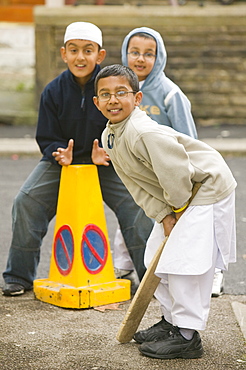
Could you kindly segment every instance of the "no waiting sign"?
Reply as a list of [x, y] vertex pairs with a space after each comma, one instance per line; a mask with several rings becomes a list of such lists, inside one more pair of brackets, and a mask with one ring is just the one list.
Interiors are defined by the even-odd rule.
[[81, 253], [83, 262], [86, 269], [90, 274], [96, 274], [100, 272], [104, 267], [106, 263], [108, 255], [108, 246], [106, 238], [104, 234], [101, 229], [97, 226], [93, 224], [88, 224], [85, 228], [82, 236], [81, 249]]
[[54, 243], [54, 256], [56, 263], [58, 269], [61, 274], [65, 276], [69, 274], [72, 268], [74, 256], [74, 241], [72, 232], [71, 228], [67, 225], [64, 225], [57, 231]]

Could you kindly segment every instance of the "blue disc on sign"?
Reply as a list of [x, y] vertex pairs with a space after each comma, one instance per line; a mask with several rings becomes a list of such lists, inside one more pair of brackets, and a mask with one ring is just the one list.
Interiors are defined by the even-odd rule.
[[108, 253], [108, 246], [106, 238], [101, 229], [97, 226], [93, 224], [90, 224], [85, 227], [82, 237], [81, 248], [81, 253], [83, 262], [86, 269], [90, 274], [96, 274], [100, 272], [106, 264]]
[[54, 256], [57, 267], [59, 271], [63, 276], [68, 275], [72, 268], [74, 256], [74, 242], [72, 233], [71, 229], [68, 225], [64, 225], [57, 231], [54, 243]]

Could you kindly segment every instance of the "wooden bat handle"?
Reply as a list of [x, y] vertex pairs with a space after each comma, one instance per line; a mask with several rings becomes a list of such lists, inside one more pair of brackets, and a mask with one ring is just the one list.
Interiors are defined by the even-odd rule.
[[192, 194], [189, 200], [189, 204], [190, 204], [200, 188], [202, 184], [201, 182], [197, 182], [193, 185]]

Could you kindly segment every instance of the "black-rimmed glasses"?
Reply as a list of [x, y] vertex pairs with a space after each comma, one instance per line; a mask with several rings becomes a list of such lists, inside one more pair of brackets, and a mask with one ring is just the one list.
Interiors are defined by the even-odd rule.
[[126, 53], [133, 59], [138, 59], [141, 55], [145, 58], [143, 59], [149, 60], [153, 60], [156, 56], [157, 55], [147, 52], [142, 54], [136, 51], [131, 51], [133, 52]]
[[120, 99], [127, 98], [129, 93], [131, 93], [135, 94], [137, 92], [135, 91], [127, 91], [121, 90], [123, 91], [117, 91], [117, 92], [113, 94], [106, 92], [99, 94], [97, 97], [99, 100], [105, 102], [110, 100], [112, 95], [113, 95], [117, 98], [115, 99]]

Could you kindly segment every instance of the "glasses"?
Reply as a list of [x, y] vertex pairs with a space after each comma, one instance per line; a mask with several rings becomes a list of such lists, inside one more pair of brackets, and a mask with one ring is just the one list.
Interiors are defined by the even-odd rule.
[[137, 94], [136, 93], [136, 91], [117, 91], [116, 93], [112, 94], [111, 94], [107, 92], [99, 94], [97, 97], [99, 100], [105, 102], [110, 100], [113, 95], [117, 98], [115, 99], [120, 99], [127, 98], [129, 93]]
[[145, 60], [153, 60], [156, 56], [157, 55], [147, 52], [142, 54], [136, 51], [131, 51], [133, 52], [126, 53], [133, 59], [138, 59], [141, 55], [143, 56]]

